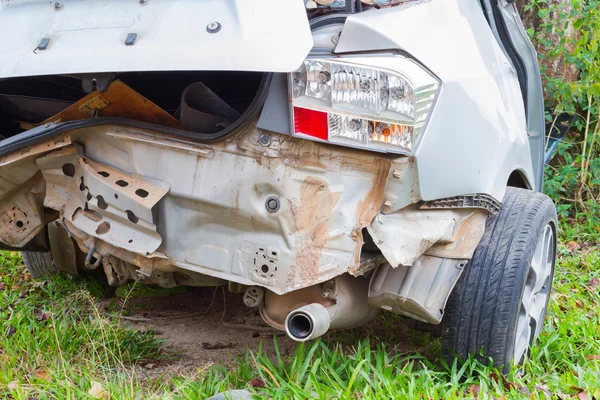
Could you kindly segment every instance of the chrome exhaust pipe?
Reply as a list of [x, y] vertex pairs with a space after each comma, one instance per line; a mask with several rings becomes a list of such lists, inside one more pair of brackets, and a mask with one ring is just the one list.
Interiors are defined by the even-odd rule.
[[331, 323], [331, 317], [327, 308], [318, 303], [313, 303], [299, 308], [289, 313], [286, 318], [285, 323], [285, 328], [288, 335], [293, 339], [301, 342], [310, 340], [321, 336], [327, 332]]
[[[266, 290], [259, 304], [261, 315], [265, 322], [276, 329], [285, 330], [289, 337], [297, 341], [306, 341], [317, 338], [323, 335], [330, 329], [351, 329], [362, 325], [371, 319], [377, 312], [377, 308], [371, 307], [368, 303], [368, 281], [362, 277], [358, 278], [343, 274], [323, 283], [294, 291], [283, 295], [279, 295]], [[253, 291], [247, 296], [252, 297]]]

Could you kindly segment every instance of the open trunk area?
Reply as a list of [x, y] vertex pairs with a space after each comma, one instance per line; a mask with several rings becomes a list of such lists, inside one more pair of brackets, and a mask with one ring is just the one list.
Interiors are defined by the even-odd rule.
[[0, 80], [0, 140], [48, 122], [55, 123], [101, 117], [116, 117], [151, 123], [197, 133], [200, 140], [203, 134], [214, 134], [226, 128], [239, 119], [250, 106], [260, 90], [264, 73], [256, 72], [144, 72], [38, 76], [4, 79]]

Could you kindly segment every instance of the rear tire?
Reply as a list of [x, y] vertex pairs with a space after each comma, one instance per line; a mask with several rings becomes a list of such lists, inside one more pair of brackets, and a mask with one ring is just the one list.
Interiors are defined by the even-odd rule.
[[512, 363], [522, 363], [530, 346], [534, 343], [541, 330], [549, 299], [556, 256], [556, 239], [557, 217], [553, 202], [546, 196], [537, 192], [509, 187], [506, 192], [501, 210], [498, 214], [488, 217], [484, 235], [474, 254], [450, 296], [447, 304], [442, 329], [442, 356], [450, 364], [455, 356], [464, 361], [470, 354], [480, 358], [491, 357], [495, 367], [503, 367], [503, 372], [508, 372]]
[[25, 266], [30, 273], [34, 278], [38, 279], [45, 276], [56, 274], [58, 271], [54, 264], [53, 264], [51, 252], [30, 252], [26, 251], [21, 253]]

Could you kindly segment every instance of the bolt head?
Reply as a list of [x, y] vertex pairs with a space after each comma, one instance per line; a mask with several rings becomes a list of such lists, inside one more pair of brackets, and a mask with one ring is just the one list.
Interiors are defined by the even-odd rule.
[[269, 146], [271, 143], [271, 138], [269, 135], [265, 134], [261, 134], [259, 137], [259, 141], [261, 145], [265, 146]]
[[268, 198], [265, 205], [267, 209], [267, 211], [271, 212], [275, 212], [279, 210], [280, 206], [280, 202], [278, 198], [274, 197], [269, 197], [271, 198]]
[[221, 24], [219, 22], [215, 21], [210, 23], [209, 23], [206, 28], [206, 30], [210, 33], [215, 33], [219, 32], [221, 28]]
[[54, 7], [56, 8], [54, 9], [58, 9], [62, 8], [62, 3], [60, 2], [55, 2]]

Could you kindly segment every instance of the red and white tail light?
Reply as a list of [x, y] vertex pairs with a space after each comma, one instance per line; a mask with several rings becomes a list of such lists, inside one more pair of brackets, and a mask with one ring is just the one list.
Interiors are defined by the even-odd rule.
[[383, 152], [411, 154], [433, 107], [440, 86], [438, 80], [415, 62], [402, 56], [325, 59], [310, 58], [305, 60], [300, 68], [289, 75], [292, 113], [292, 131], [294, 136], [348, 146]]

